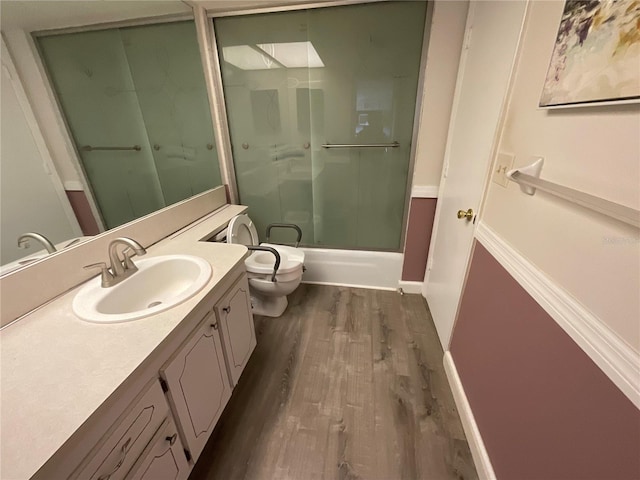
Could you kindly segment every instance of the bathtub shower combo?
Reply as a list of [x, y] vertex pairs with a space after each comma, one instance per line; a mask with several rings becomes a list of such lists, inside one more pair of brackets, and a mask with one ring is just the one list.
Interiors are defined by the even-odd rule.
[[[296, 224], [301, 228], [300, 249], [281, 251], [278, 293], [295, 287], [300, 281], [395, 288], [400, 276], [415, 131], [414, 125], [425, 34], [427, 2], [394, 1], [253, 12], [224, 12], [209, 19], [219, 60], [219, 73], [209, 86], [205, 80], [195, 20], [165, 19], [160, 23], [41, 33], [36, 36], [36, 42], [63, 114], [103, 227], [111, 228], [222, 183], [221, 171], [232, 171], [237, 182], [229, 187], [239, 202], [249, 207], [250, 220], [244, 218], [234, 227], [246, 230], [247, 243], [259, 247], [270, 223]], [[255, 290], [267, 291], [266, 278], [276, 259], [272, 252], [254, 251], [246, 268], [253, 273]], [[223, 96], [228, 129], [213, 121], [207, 94]], [[296, 233], [285, 229], [273, 229], [269, 244], [295, 243]], [[232, 159], [222, 154], [225, 144], [232, 150]], [[279, 311], [283, 303], [270, 306]]]

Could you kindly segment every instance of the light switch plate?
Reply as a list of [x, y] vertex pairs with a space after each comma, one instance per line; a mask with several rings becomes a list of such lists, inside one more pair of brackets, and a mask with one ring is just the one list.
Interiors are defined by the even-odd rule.
[[506, 188], [509, 181], [506, 175], [507, 172], [513, 168], [515, 157], [514, 155], [506, 153], [499, 153], [497, 156], [492, 175], [492, 181]]

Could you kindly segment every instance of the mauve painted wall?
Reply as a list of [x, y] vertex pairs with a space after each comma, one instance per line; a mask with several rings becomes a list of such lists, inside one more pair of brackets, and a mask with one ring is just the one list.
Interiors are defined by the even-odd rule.
[[640, 479], [640, 412], [556, 323], [477, 241], [451, 345], [452, 356], [498, 479], [568, 479]]
[[412, 198], [411, 200], [407, 230], [402, 275], [402, 280], [407, 281], [417, 281], [422, 282], [424, 278], [428, 253], [436, 207], [436, 198]]
[[84, 235], [97, 235], [100, 231], [92, 212], [87, 198], [84, 191], [77, 191], [67, 190], [66, 193], [80, 227]]

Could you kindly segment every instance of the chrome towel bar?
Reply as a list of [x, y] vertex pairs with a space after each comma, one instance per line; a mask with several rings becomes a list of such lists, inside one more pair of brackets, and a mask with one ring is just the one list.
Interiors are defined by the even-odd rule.
[[94, 151], [128, 151], [130, 150], [141, 151], [141, 146], [137, 145], [130, 147], [111, 147], [95, 146], [87, 145], [80, 148], [82, 149], [80, 150], [89, 152]]
[[323, 144], [321, 148], [396, 148], [400, 146], [399, 142], [395, 141], [391, 143], [366, 144]]

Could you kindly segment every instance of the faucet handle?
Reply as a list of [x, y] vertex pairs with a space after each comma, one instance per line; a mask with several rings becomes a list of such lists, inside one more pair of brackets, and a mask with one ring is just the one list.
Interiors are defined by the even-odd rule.
[[111, 286], [114, 276], [107, 267], [106, 262], [97, 262], [99, 263], [90, 264], [83, 267], [83, 268], [88, 270], [94, 268], [101, 268], [101, 283], [102, 287], [106, 287]]
[[131, 271], [133, 272], [139, 270], [131, 259], [136, 253], [132, 248], [128, 247], [123, 252], [123, 261], [122, 263], [125, 271]]

